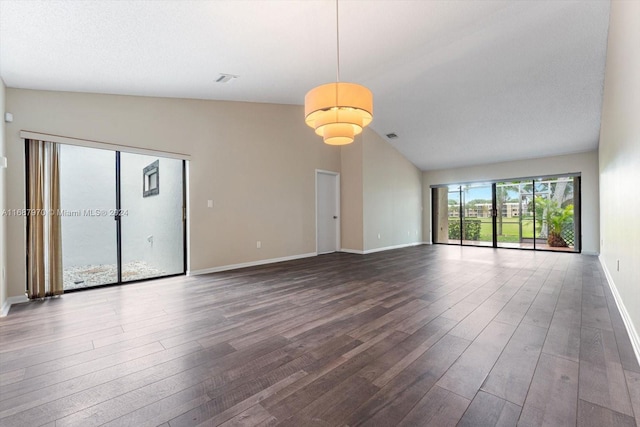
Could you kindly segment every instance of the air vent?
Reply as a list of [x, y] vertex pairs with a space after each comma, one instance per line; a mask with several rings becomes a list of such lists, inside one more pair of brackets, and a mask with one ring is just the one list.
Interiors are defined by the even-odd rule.
[[399, 136], [395, 133], [390, 133], [385, 136], [389, 139], [397, 139], [398, 137]]
[[219, 77], [217, 78], [215, 82], [218, 83], [226, 83], [239, 77], [237, 75], [227, 74], [221, 73]]

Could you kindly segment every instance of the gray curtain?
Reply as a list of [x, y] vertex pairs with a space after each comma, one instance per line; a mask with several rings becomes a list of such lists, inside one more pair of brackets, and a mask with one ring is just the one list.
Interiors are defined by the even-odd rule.
[[50, 142], [34, 140], [28, 140], [28, 191], [29, 213], [27, 225], [27, 238], [28, 296], [32, 299], [63, 294], [62, 250], [61, 237], [61, 217], [58, 213], [60, 206], [59, 162], [60, 152], [59, 144]]

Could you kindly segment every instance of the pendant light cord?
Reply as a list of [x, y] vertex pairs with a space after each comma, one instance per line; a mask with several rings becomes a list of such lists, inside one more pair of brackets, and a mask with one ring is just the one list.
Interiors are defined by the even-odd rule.
[[340, 82], [340, 52], [339, 31], [339, 15], [338, 4], [338, 0], [336, 0], [336, 34], [337, 50], [336, 48], [337, 56], [337, 82]]

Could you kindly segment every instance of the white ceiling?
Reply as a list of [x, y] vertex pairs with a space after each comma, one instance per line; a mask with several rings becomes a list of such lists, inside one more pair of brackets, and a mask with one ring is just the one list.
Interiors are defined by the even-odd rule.
[[[400, 137], [391, 143], [422, 170], [437, 169], [590, 150], [598, 145], [610, 1], [498, 1], [340, 0], [341, 53], [341, 79], [366, 85], [374, 92], [374, 130], [383, 135], [394, 131]], [[9, 87], [53, 90], [293, 104], [302, 104], [306, 92], [314, 86], [335, 80], [335, 3], [331, 0], [104, 1], [34, 1], [0, 0], [0, 75]], [[241, 76], [228, 84], [213, 83], [221, 72]]]

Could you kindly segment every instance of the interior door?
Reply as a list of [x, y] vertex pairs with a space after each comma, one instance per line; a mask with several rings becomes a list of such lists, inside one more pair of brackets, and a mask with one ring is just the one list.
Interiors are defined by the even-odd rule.
[[316, 177], [317, 213], [317, 254], [336, 252], [339, 248], [339, 197], [339, 177], [336, 173], [317, 171]]

